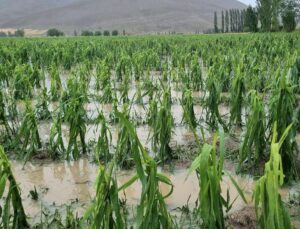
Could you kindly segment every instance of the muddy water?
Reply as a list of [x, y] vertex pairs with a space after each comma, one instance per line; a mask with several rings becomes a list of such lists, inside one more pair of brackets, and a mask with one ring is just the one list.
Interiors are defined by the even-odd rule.
[[[29, 163], [24, 166], [20, 163], [16, 161], [12, 161], [13, 172], [21, 187], [23, 202], [27, 213], [35, 222], [40, 216], [41, 206], [52, 212], [57, 208], [63, 212], [65, 205], [72, 205], [75, 212], [81, 215], [94, 196], [95, 190], [93, 185], [97, 175], [98, 169], [96, 165], [91, 163], [86, 159], [80, 159], [79, 161], [71, 162], [55, 162]], [[189, 201], [189, 206], [194, 207], [197, 199], [199, 190], [198, 180], [194, 172], [188, 177], [188, 168], [177, 167], [171, 171], [167, 169], [159, 171], [170, 178], [174, 186], [174, 190], [172, 195], [165, 200], [170, 211], [183, 206]], [[223, 195], [225, 198], [228, 189], [231, 201], [237, 198], [233, 206], [232, 212], [242, 209], [246, 204], [242, 201], [233, 185], [228, 177], [224, 176], [222, 187]], [[124, 192], [126, 193], [120, 193], [120, 198], [126, 198], [128, 206], [134, 206], [138, 204], [141, 191], [141, 184], [137, 181]], [[255, 182], [250, 176], [234, 176], [240, 187], [244, 189], [246, 198], [250, 203]], [[118, 171], [116, 174], [119, 186], [123, 184], [127, 181], [134, 175], [134, 170], [128, 171]], [[39, 201], [33, 201], [29, 196], [29, 191], [34, 189], [34, 185], [39, 193]], [[294, 190], [283, 189], [281, 191], [283, 198], [287, 198], [289, 192]], [[169, 192], [169, 187], [161, 184], [161, 192], [165, 194]]]

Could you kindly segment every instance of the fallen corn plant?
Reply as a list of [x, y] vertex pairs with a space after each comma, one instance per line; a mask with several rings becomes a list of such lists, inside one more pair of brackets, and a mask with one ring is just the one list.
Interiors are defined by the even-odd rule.
[[201, 68], [199, 62], [199, 57], [196, 55], [195, 55], [192, 61], [191, 68], [190, 79], [191, 77], [192, 88], [197, 91], [199, 91], [203, 89], [203, 81]]
[[231, 106], [230, 113], [231, 114], [230, 118], [230, 122], [232, 125], [235, 121], [236, 126], [241, 126], [242, 124], [242, 111], [244, 99], [245, 91], [245, 86], [243, 72], [242, 74], [241, 70], [239, 65], [236, 70], [235, 75], [233, 79], [231, 91], [230, 106]]
[[247, 158], [249, 163], [250, 163], [252, 159], [256, 163], [263, 159], [265, 153], [266, 145], [266, 138], [265, 133], [266, 129], [266, 120], [265, 122], [266, 117], [264, 109], [264, 105], [263, 98], [259, 95], [257, 91], [249, 91], [250, 99], [250, 112], [247, 119], [246, 126], [246, 131], [240, 150], [240, 166]]
[[[117, 146], [115, 154], [117, 155], [116, 157], [117, 163], [121, 168], [125, 169], [129, 169], [134, 165], [134, 161], [132, 158], [132, 146], [133, 144], [132, 139], [128, 130], [124, 124], [120, 122], [118, 137]], [[128, 119], [129, 117], [129, 112], [127, 104], [126, 103], [123, 107], [123, 111], [122, 112], [124, 116]], [[117, 112], [116, 115], [119, 111], [115, 111]]]
[[[223, 173], [223, 167], [225, 155], [225, 146], [224, 135], [223, 131], [220, 131], [220, 150], [219, 159], [217, 159], [217, 145], [218, 135], [216, 134], [213, 141], [213, 145], [204, 144], [198, 156], [192, 163], [189, 173], [196, 171], [197, 176], [199, 180], [199, 186], [200, 190], [198, 199], [199, 205], [197, 212], [202, 219], [204, 228], [216, 228], [225, 229], [224, 207], [228, 212], [232, 206], [228, 197], [226, 201], [222, 196], [221, 184]], [[229, 173], [228, 175], [239, 194], [246, 203], [246, 201], [243, 192], [239, 187], [235, 181]]]
[[54, 118], [53, 123], [50, 130], [50, 138], [49, 143], [50, 153], [49, 151], [50, 156], [52, 159], [56, 159], [58, 158], [66, 152], [62, 135], [62, 118], [61, 111], [59, 110]]
[[220, 89], [217, 84], [213, 69], [211, 68], [209, 71], [206, 84], [206, 88], [208, 92], [208, 95], [205, 100], [204, 105], [204, 106], [206, 110], [206, 121], [213, 129], [217, 129], [218, 124], [221, 124], [225, 131], [226, 132], [228, 131], [227, 126], [223, 120], [219, 112], [219, 108], [218, 106], [220, 102]]
[[151, 137], [152, 141], [152, 145], [153, 149], [157, 152], [158, 151], [157, 157], [160, 162], [163, 163], [168, 160], [173, 158], [172, 157], [172, 150], [169, 145], [171, 139], [172, 131], [172, 130], [174, 126], [174, 121], [171, 110], [171, 94], [170, 89], [165, 89], [161, 103], [157, 113], [156, 118], [153, 122], [152, 126], [153, 128], [153, 132]]
[[39, 134], [38, 127], [34, 110], [33, 109], [30, 101], [26, 101], [25, 103], [26, 107], [25, 116], [20, 127], [17, 140], [22, 142], [17, 143], [18, 145], [21, 143], [22, 147], [21, 153], [24, 159], [25, 163], [35, 154], [38, 152], [38, 151], [42, 146], [41, 140]]
[[105, 118], [102, 112], [98, 114], [97, 121], [98, 125], [100, 125], [100, 132], [97, 143], [96, 147], [96, 151], [95, 154], [96, 160], [101, 161], [103, 160], [106, 164], [111, 158], [110, 151], [110, 147], [112, 139], [112, 136]]
[[79, 146], [77, 140], [78, 136], [80, 138], [81, 152], [84, 154], [88, 151], [87, 150], [85, 139], [86, 127], [86, 112], [84, 106], [86, 102], [88, 102], [87, 94], [86, 89], [87, 91], [86, 83], [82, 84], [81, 79], [74, 75], [69, 79], [68, 84], [68, 89], [66, 97], [64, 112], [64, 116], [66, 120], [69, 124], [69, 140], [67, 149], [66, 154], [66, 159], [69, 160], [71, 155], [76, 161], [79, 157], [80, 153]]
[[101, 164], [99, 170], [96, 180], [96, 195], [95, 199], [91, 205], [85, 213], [83, 220], [87, 222], [87, 223], [91, 229], [108, 229], [112, 228], [117, 229], [122, 229], [127, 228], [127, 224], [123, 213], [122, 212], [122, 208], [119, 200], [118, 193], [123, 188], [119, 189], [118, 188], [116, 179], [113, 174], [114, 160], [107, 166], [106, 170]]
[[38, 102], [36, 106], [37, 119], [40, 120], [47, 120], [51, 118], [51, 114], [48, 108], [49, 103], [48, 100], [47, 92], [46, 88], [43, 88], [40, 93], [38, 98]]
[[197, 123], [194, 110], [194, 104], [193, 100], [192, 91], [188, 89], [185, 89], [182, 95], [181, 106], [182, 104], [183, 110], [183, 117], [181, 122], [184, 122], [189, 125], [193, 125], [191, 126], [196, 129]]
[[287, 229], [292, 228], [289, 215], [285, 208], [280, 196], [279, 191], [279, 187], [283, 185], [284, 180], [283, 165], [282, 159], [280, 153], [280, 149], [283, 145], [284, 140], [288, 135], [288, 133], [291, 129], [292, 125], [288, 126], [278, 142], [276, 142], [277, 136], [277, 124], [275, 123], [273, 132], [273, 136], [271, 146], [270, 160], [265, 164], [265, 173], [259, 180], [256, 184], [255, 190], [253, 195], [255, 206], [256, 214], [260, 228], [265, 229], [270, 228], [275, 229], [279, 229], [283, 228]]
[[4, 201], [0, 206], [0, 215], [1, 219], [0, 223], [0, 227], [4, 229], [17, 228], [29, 228], [29, 226], [22, 202], [21, 194], [20, 190], [11, 170], [11, 166], [3, 149], [0, 145], [0, 198], [2, 198], [6, 189], [7, 191], [6, 197]]
[[50, 68], [49, 72], [50, 80], [50, 90], [51, 100], [53, 101], [57, 101], [60, 97], [62, 90], [62, 83], [60, 77], [59, 72], [56, 66], [54, 65], [53, 64]]
[[[127, 130], [133, 142], [132, 147], [132, 154], [136, 167], [137, 174], [134, 176], [127, 182], [118, 189], [120, 190], [124, 190], [136, 181], [140, 180], [142, 187], [142, 191], [140, 201], [137, 208], [137, 212], [135, 221], [137, 229], [152, 228], [162, 228], [166, 229], [173, 228], [173, 222], [171, 217], [169, 214], [164, 200], [172, 194], [173, 190], [173, 186], [169, 178], [157, 172], [157, 166], [155, 161], [149, 156], [147, 152], [142, 145], [137, 135], [133, 125], [129, 121], [123, 114], [119, 113], [118, 112], [118, 116], [121, 122]], [[160, 193], [159, 187], [159, 183], [165, 184], [170, 187], [170, 191], [164, 196]]]
[[[295, 98], [294, 89], [286, 75], [282, 74], [278, 71], [277, 73], [274, 87], [272, 91], [272, 96], [270, 102], [270, 108], [269, 113], [270, 115], [269, 124], [270, 127], [273, 123], [277, 123], [277, 130], [278, 136], [282, 136], [286, 129], [293, 121], [295, 106], [296, 103]], [[297, 150], [297, 144], [295, 139], [296, 131], [297, 127], [293, 125], [291, 130], [286, 137], [280, 149], [280, 153], [282, 157], [283, 167], [284, 172], [286, 176], [284, 181], [288, 182], [297, 179], [297, 175], [298, 176], [295, 162]]]

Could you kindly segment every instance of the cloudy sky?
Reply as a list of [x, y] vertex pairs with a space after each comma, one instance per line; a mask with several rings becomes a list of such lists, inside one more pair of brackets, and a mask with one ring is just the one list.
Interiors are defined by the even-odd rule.
[[256, 4], [256, 0], [238, 0], [246, 4], [246, 5], [250, 5], [249, 4], [253, 6], [257, 5]]

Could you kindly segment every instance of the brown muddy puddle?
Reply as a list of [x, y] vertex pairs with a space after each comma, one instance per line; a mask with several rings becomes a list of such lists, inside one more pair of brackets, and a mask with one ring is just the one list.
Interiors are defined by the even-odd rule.
[[[41, 208], [45, 208], [53, 212], [57, 208], [63, 213], [66, 205], [72, 205], [75, 214], [82, 215], [84, 211], [95, 195], [94, 183], [98, 172], [98, 167], [84, 158], [77, 161], [67, 162], [54, 162], [32, 163], [26, 164], [24, 168], [22, 162], [12, 161], [13, 172], [19, 184], [22, 191], [22, 198], [26, 212], [35, 222], [39, 219], [41, 212]], [[193, 208], [197, 199], [199, 190], [198, 181], [195, 172], [188, 176], [188, 168], [176, 167], [171, 171], [167, 169], [159, 171], [170, 178], [174, 186], [174, 190], [172, 195], [165, 200], [170, 211], [183, 206], [188, 202], [189, 206]], [[236, 200], [230, 213], [241, 210], [246, 205], [239, 196], [235, 188], [228, 177], [224, 175], [222, 185], [222, 191], [225, 198], [228, 189], [231, 201]], [[141, 193], [141, 184], [137, 182], [125, 190], [125, 193], [120, 192], [120, 198], [124, 199], [126, 197], [128, 207], [135, 208], [139, 201], [139, 197]], [[248, 202], [250, 202], [252, 197], [252, 191], [256, 182], [249, 176], [234, 176], [239, 185], [244, 191]], [[129, 171], [118, 171], [116, 174], [119, 186], [123, 184], [131, 178], [135, 173], [134, 169]], [[35, 201], [30, 198], [29, 193], [35, 186], [39, 195], [39, 200]], [[281, 193], [284, 199], [288, 198], [289, 193], [295, 191], [295, 187], [291, 189], [282, 189]], [[162, 184], [160, 187], [162, 193], [167, 194], [170, 188]]]

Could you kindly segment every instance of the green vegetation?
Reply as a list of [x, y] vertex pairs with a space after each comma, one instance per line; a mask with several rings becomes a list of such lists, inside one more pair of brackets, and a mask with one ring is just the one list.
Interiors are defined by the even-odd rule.
[[[24, 195], [18, 187], [7, 158], [24, 162], [24, 171], [33, 161], [43, 165], [44, 161], [67, 160], [67, 165], [83, 158], [92, 161], [99, 169], [93, 200], [83, 214], [75, 215], [74, 208], [81, 205], [80, 199], [73, 202], [66, 210], [47, 213], [42, 207], [39, 227], [74, 228], [178, 228], [192, 227], [224, 228], [230, 225], [229, 211], [234, 205], [235, 200], [225, 196], [223, 183], [229, 181], [235, 185], [239, 198], [245, 198], [238, 184], [224, 168], [226, 160], [233, 160], [238, 172], [259, 177], [253, 199], [260, 228], [269, 228], [271, 220], [273, 228], [288, 228], [293, 220], [278, 193], [282, 185], [288, 186], [298, 181], [298, 149], [300, 106], [300, 35], [296, 33], [204, 35], [200, 36], [139, 36], [55, 38], [0, 39], [0, 143], [6, 151], [0, 150], [0, 228], [11, 228], [34, 227], [32, 219], [26, 217], [22, 199], [31, 198], [38, 204], [43, 204], [44, 194], [35, 183]], [[199, 191], [197, 204], [188, 203], [184, 206], [174, 206], [183, 215], [181, 219], [176, 218], [168, 199], [177, 188], [164, 173], [167, 169], [185, 169], [192, 160], [191, 172], [196, 172], [196, 187]], [[224, 11], [218, 30], [223, 32], [240, 31], [241, 14], [236, 11]], [[131, 208], [126, 201], [126, 192], [135, 183], [141, 189], [136, 199], [137, 206]], [[130, 170], [135, 175], [125, 183], [120, 183], [119, 174], [122, 169]], [[257, 10], [247, 9], [251, 22], [248, 26], [250, 30], [255, 30], [254, 16]], [[279, 25], [271, 18], [271, 30]], [[270, 158], [263, 173], [263, 165]], [[232, 18], [236, 18], [236, 22], [228, 23]]]
[[10, 164], [4, 151], [0, 145], [0, 197], [2, 198], [4, 193], [6, 189], [8, 190], [6, 196], [3, 207], [3, 209], [0, 205], [1, 215], [0, 226], [5, 229], [14, 228], [29, 228], [29, 223], [28, 225], [27, 219], [22, 203], [21, 194], [17, 183], [13, 175]]
[[47, 31], [47, 36], [52, 37], [64, 36], [64, 33], [61, 31], [55, 28], [52, 28]]
[[277, 136], [277, 126], [275, 122], [272, 141], [271, 148], [270, 160], [266, 163], [265, 168], [265, 174], [261, 177], [257, 183], [255, 188], [254, 197], [256, 212], [259, 224], [261, 228], [292, 228], [289, 215], [288, 214], [281, 199], [279, 192], [279, 187], [283, 185], [284, 177], [282, 159], [280, 153], [280, 149], [291, 128], [291, 125], [286, 129], [278, 142], [276, 142]]
[[[203, 221], [203, 227], [208, 228], [225, 228], [224, 209], [225, 207], [228, 211], [231, 207], [228, 199], [226, 200], [222, 197], [221, 182], [223, 174], [223, 166], [225, 154], [224, 133], [220, 130], [220, 152], [219, 159], [217, 159], [217, 148], [216, 146], [218, 138], [218, 135], [215, 135], [212, 145], [204, 144], [199, 155], [193, 162], [190, 169], [189, 173], [196, 171], [199, 182], [200, 190], [198, 199], [200, 204], [197, 211]], [[246, 200], [241, 189], [238, 187], [236, 182], [230, 177], [244, 201], [246, 202]]]

